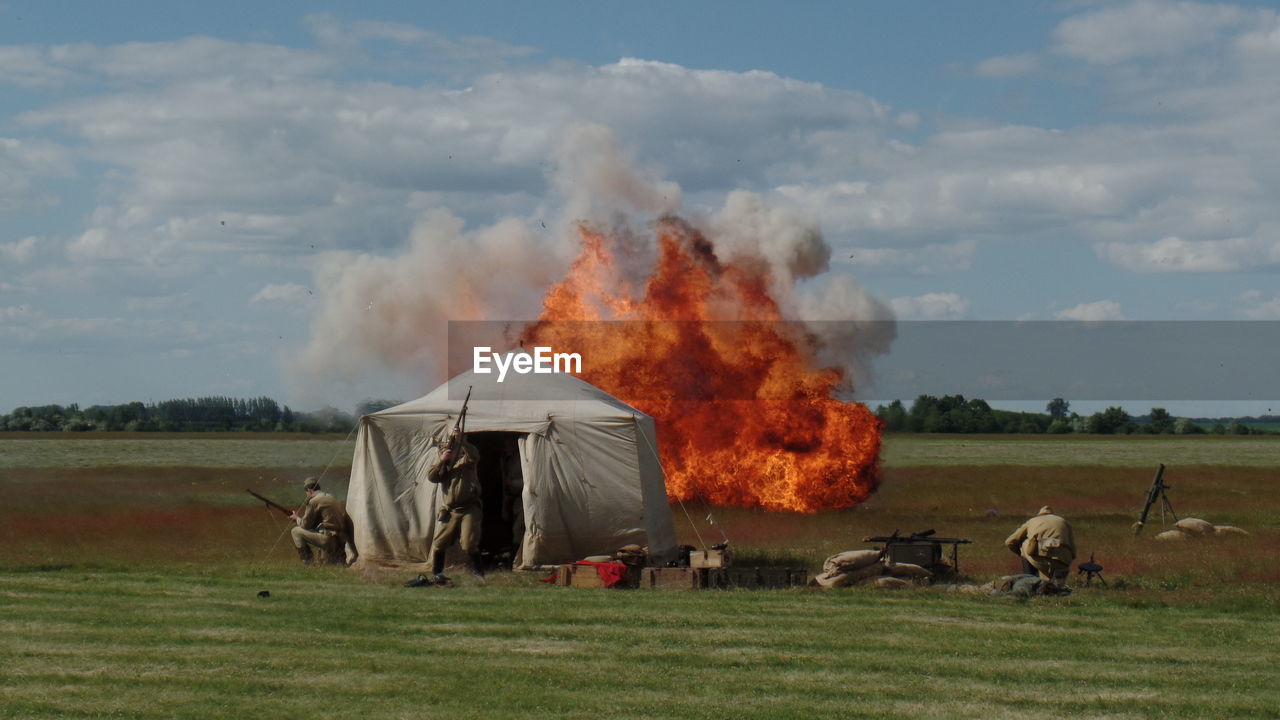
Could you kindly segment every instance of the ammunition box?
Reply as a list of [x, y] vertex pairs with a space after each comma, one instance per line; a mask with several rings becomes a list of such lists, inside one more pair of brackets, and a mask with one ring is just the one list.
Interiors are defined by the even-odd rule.
[[728, 550], [708, 550], [704, 551], [694, 551], [690, 552], [690, 567], [697, 569], [714, 568], [726, 568], [731, 566], [731, 556]]
[[707, 570], [707, 587], [717, 589], [755, 589], [761, 586], [758, 570], [753, 568], [715, 568]]
[[925, 542], [895, 542], [889, 546], [886, 560], [895, 563], [908, 563], [917, 565], [925, 568], [929, 568], [942, 563], [941, 548], [937, 543]]
[[706, 571], [692, 568], [644, 568], [640, 584], [641, 588], [660, 589], [695, 590], [705, 588], [705, 577]]

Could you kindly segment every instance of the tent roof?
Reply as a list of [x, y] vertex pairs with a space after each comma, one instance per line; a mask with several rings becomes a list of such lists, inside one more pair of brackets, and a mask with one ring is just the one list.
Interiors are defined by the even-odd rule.
[[567, 374], [520, 374], [508, 372], [503, 382], [498, 382], [496, 373], [478, 374], [471, 369], [445, 382], [423, 397], [374, 413], [376, 417], [415, 415], [452, 415], [457, 413], [470, 385], [472, 391], [468, 412], [469, 416], [493, 416], [514, 418], [543, 419], [555, 415], [582, 418], [647, 418], [645, 414], [591, 384]]

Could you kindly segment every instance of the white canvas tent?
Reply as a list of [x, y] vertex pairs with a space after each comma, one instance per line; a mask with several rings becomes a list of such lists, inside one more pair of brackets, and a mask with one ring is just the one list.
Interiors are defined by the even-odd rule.
[[[357, 544], [364, 561], [398, 564], [428, 562], [440, 488], [425, 478], [455, 421], [468, 386], [473, 387], [466, 420], [468, 438], [478, 439], [495, 432], [517, 440], [524, 479], [523, 504], [527, 529], [513, 560], [516, 568], [574, 561], [593, 554], [609, 554], [626, 544], [648, 545], [651, 555], [666, 559], [675, 553], [675, 536], [651, 418], [590, 384], [564, 374], [509, 375], [499, 384], [495, 374], [462, 373], [423, 397], [361, 418], [346, 506], [355, 523]], [[480, 467], [495, 461], [482, 452]], [[496, 512], [487, 502], [485, 513]]]

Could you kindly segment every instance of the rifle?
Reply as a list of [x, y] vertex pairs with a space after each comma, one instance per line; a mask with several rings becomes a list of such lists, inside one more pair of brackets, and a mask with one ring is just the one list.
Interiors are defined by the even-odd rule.
[[[449, 435], [449, 439], [445, 449], [441, 453], [442, 457], [445, 452], [453, 451], [453, 457], [457, 457], [458, 453], [462, 452], [462, 440], [465, 429], [465, 420], [470, 397], [473, 386], [468, 386], [468, 391], [465, 397], [458, 417]], [[411, 493], [417, 486], [417, 479], [408, 485], [392, 502], [399, 502]], [[458, 431], [455, 439], [454, 430]]]
[[294, 515], [295, 511], [290, 510], [274, 502], [250, 489], [246, 489], [247, 492], [265, 503], [268, 508], [277, 510], [289, 518]]
[[446, 452], [452, 452], [455, 459], [462, 450], [463, 436], [465, 432], [465, 422], [469, 400], [472, 390], [472, 386], [468, 386], [468, 391], [464, 399], [460, 412], [450, 433]]
[[1165, 468], [1164, 464], [1159, 464], [1141, 511], [1139, 520], [1133, 527], [1135, 535], [1139, 534], [1143, 528], [1151, 508], [1158, 500], [1162, 502], [1161, 508], [1162, 519], [1166, 508], [1176, 521], [1177, 517], [1173, 510], [1170, 502], [1165, 491], [1171, 487], [1163, 482], [1163, 475]]

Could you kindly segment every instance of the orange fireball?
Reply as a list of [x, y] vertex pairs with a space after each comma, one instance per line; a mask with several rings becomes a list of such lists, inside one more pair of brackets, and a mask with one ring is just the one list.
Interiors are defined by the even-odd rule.
[[709, 240], [678, 218], [666, 218], [657, 224], [657, 262], [648, 277], [638, 282], [622, 271], [610, 236], [581, 227], [582, 250], [564, 279], [546, 293], [539, 321], [525, 329], [521, 344], [570, 349], [583, 357], [582, 378], [655, 418], [668, 492], [672, 499], [703, 499], [713, 504], [805, 512], [851, 507], [869, 497], [879, 483], [880, 421], [863, 405], [838, 401], [833, 395], [845, 376], [840, 369], [813, 366], [817, 340], [783, 316], [769, 290], [770, 278], [764, 263], [721, 262]]

